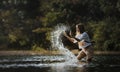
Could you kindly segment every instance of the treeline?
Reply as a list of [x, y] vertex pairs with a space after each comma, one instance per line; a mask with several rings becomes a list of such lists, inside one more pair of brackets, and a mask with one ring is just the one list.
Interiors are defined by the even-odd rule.
[[28, 50], [36, 50], [41, 48], [48, 49], [51, 47], [50, 38], [50, 33], [56, 25], [61, 23], [66, 25], [72, 26], [76, 24], [81, 22], [81, 23], [85, 24], [86, 28], [86, 29], [90, 35], [92, 40], [93, 40], [96, 42], [95, 47], [96, 50], [110, 50], [119, 51], [120, 45], [120, 35], [119, 37], [120, 29], [120, 20], [119, 22], [120, 16], [120, 0], [0, 0], [0, 47], [1, 51], [2, 49], [6, 50], [9, 49]]

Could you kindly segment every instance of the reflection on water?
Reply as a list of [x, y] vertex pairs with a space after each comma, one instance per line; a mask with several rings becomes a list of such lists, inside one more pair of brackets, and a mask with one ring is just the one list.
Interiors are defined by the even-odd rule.
[[118, 55], [99, 55], [94, 57], [94, 62], [90, 63], [91, 64], [81, 63], [71, 64], [64, 61], [65, 57], [61, 55], [54, 55], [52, 56], [0, 56], [0, 72], [119, 72], [120, 70], [120, 56]]

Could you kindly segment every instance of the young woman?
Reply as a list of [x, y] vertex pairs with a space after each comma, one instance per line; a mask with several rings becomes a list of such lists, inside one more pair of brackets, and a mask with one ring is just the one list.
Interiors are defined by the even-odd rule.
[[78, 54], [77, 59], [79, 60], [86, 56], [86, 61], [89, 62], [92, 60], [93, 54], [93, 50], [91, 42], [89, 36], [85, 31], [84, 26], [83, 24], [80, 24], [76, 25], [76, 33], [75, 38], [73, 38], [66, 34], [68, 33], [64, 32], [64, 36], [69, 40], [74, 43], [77, 43], [78, 45], [78, 46], [81, 50]]

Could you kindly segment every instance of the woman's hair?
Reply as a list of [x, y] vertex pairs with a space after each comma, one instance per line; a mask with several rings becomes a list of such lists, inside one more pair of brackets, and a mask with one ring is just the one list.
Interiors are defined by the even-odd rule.
[[78, 28], [80, 32], [81, 33], [85, 32], [85, 29], [83, 24], [81, 23], [80, 23], [76, 25]]

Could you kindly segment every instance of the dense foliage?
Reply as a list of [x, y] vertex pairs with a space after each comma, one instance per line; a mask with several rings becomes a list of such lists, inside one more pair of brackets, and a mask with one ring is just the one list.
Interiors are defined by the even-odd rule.
[[96, 50], [111, 50], [119, 51], [120, 45], [120, 35], [119, 37], [120, 29], [120, 19], [119, 21], [120, 15], [120, 0], [0, 0], [0, 49], [14, 49], [33, 50], [41, 48], [48, 49], [50, 48], [50, 33], [57, 24], [61, 23], [66, 24], [70, 26], [72, 26], [76, 24], [81, 22], [81, 23], [85, 24], [86, 28], [86, 29], [90, 35], [92, 40], [93, 40], [96, 42], [95, 47]]

